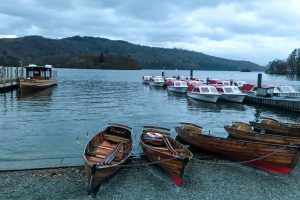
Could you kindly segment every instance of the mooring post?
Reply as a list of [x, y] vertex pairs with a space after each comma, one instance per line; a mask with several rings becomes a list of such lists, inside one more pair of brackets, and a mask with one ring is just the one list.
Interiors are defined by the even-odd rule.
[[0, 66], [0, 81], [2, 84], [3, 74], [3, 68], [4, 67]]
[[5, 89], [6, 83], [6, 68], [4, 65], [2, 68], [3, 77], [2, 75], [3, 79], [3, 86]]
[[165, 70], [163, 68], [162, 73], [162, 77], [166, 76], [165, 75]]
[[193, 77], [193, 69], [191, 69], [190, 72], [190, 79], [194, 78]]
[[10, 76], [11, 88], [13, 84], [13, 68], [14, 67], [10, 66]]
[[262, 75], [260, 72], [258, 75], [257, 84], [257, 88], [261, 88], [262, 82]]
[[[23, 78], [24, 74], [24, 71], [22, 61], [19, 61], [21, 69], [21, 73], [20, 77]], [[19, 78], [19, 77], [18, 76], [18, 78]]]
[[16, 68], [16, 72], [15, 77], [16, 75], [15, 79], [17, 80], [19, 76], [19, 70], [18, 72], [19, 69], [17, 64]]

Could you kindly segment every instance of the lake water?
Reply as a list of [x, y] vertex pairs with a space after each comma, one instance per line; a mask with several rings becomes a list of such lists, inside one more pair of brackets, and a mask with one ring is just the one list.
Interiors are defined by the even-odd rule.
[[[216, 104], [203, 102], [188, 98], [183, 94], [177, 94], [169, 92], [165, 89], [157, 88], [142, 84], [141, 76], [146, 75], [161, 75], [161, 70], [146, 70], [130, 71], [108, 70], [58, 69], [59, 82], [57, 86], [32, 95], [22, 96], [16, 92], [0, 94], [0, 169], [20, 168], [82, 163], [82, 157], [83, 147], [76, 142], [78, 137], [81, 144], [85, 145], [89, 138], [109, 122], [122, 123], [133, 127], [134, 147], [134, 154], [140, 154], [139, 137], [143, 125], [158, 125], [172, 129], [172, 136], [175, 137], [174, 127], [180, 122], [192, 122], [203, 126], [205, 131], [221, 136], [228, 136], [222, 126], [238, 120], [243, 121], [256, 120], [263, 116], [273, 117], [286, 122], [300, 122], [300, 116], [296, 113], [268, 108], [261, 108], [251, 105], [221, 102]], [[244, 73], [240, 72], [202, 71], [194, 71], [194, 76], [203, 78], [208, 77], [212, 78], [242, 80], [256, 84], [257, 72]], [[271, 83], [295, 85], [300, 85], [299, 79], [285, 76], [275, 76], [263, 74], [263, 83]], [[166, 75], [189, 75], [189, 71], [166, 70]]]

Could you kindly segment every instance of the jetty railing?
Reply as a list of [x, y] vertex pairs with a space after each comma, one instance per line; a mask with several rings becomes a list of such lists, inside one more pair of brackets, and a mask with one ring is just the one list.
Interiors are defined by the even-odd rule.
[[19, 67], [7, 66], [0, 66], [0, 91], [8, 91], [16, 88], [18, 84], [18, 77], [19, 79], [22, 75], [23, 76], [24, 71], [23, 68]]

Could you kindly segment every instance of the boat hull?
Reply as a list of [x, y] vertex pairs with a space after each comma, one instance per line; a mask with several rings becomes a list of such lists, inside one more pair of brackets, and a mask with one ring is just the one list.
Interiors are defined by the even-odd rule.
[[180, 93], [185, 93], [187, 89], [187, 87], [177, 87], [169, 86], [166, 88], [170, 91]]
[[247, 95], [234, 95], [226, 94], [222, 94], [220, 98], [220, 100], [228, 101], [232, 102], [241, 103], [243, 102], [246, 96]]
[[219, 99], [221, 95], [211, 94], [202, 94], [190, 92], [187, 92], [187, 96], [195, 99], [204, 101], [209, 102], [216, 103], [218, 99]]
[[208, 151], [222, 155], [230, 159], [241, 162], [248, 165], [270, 172], [284, 174], [289, 173], [293, 170], [297, 163], [299, 155], [299, 153], [296, 148], [278, 145], [256, 142], [250, 141], [216, 137], [193, 132], [191, 131], [187, 131], [182, 127], [176, 127], [175, 129], [180, 138], [185, 141], [198, 148], [203, 150]]
[[157, 82], [151, 81], [150, 80], [149, 85], [157, 87], [163, 87], [165, 84], [165, 82]]
[[271, 143], [275, 144], [288, 145], [294, 145], [299, 147], [300, 145], [300, 138], [298, 137], [292, 137], [277, 135], [268, 134], [264, 134], [253, 132], [239, 130], [231, 126], [224, 126], [225, 129], [229, 134], [232, 137], [240, 139], [256, 141], [261, 142]]
[[106, 181], [107, 180], [117, 172], [120, 168], [118, 165], [110, 167], [94, 169], [90, 164], [85, 161], [84, 166], [85, 164], [85, 169], [88, 175], [88, 183], [89, 187], [88, 192], [90, 194], [96, 192], [100, 184]]
[[50, 87], [57, 85], [57, 78], [51, 78], [46, 80], [32, 79], [21, 79], [19, 80], [19, 84], [20, 92], [23, 93], [28, 93], [43, 90]]

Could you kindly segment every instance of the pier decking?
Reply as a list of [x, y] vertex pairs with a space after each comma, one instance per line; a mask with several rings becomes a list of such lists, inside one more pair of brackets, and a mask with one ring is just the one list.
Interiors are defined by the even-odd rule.
[[272, 107], [276, 108], [283, 109], [296, 112], [300, 112], [300, 99], [298, 98], [293, 98], [275, 97], [262, 97], [253, 95], [249, 95], [245, 98], [245, 102], [247, 102], [257, 104], [261, 106], [263, 105], [264, 106]]

